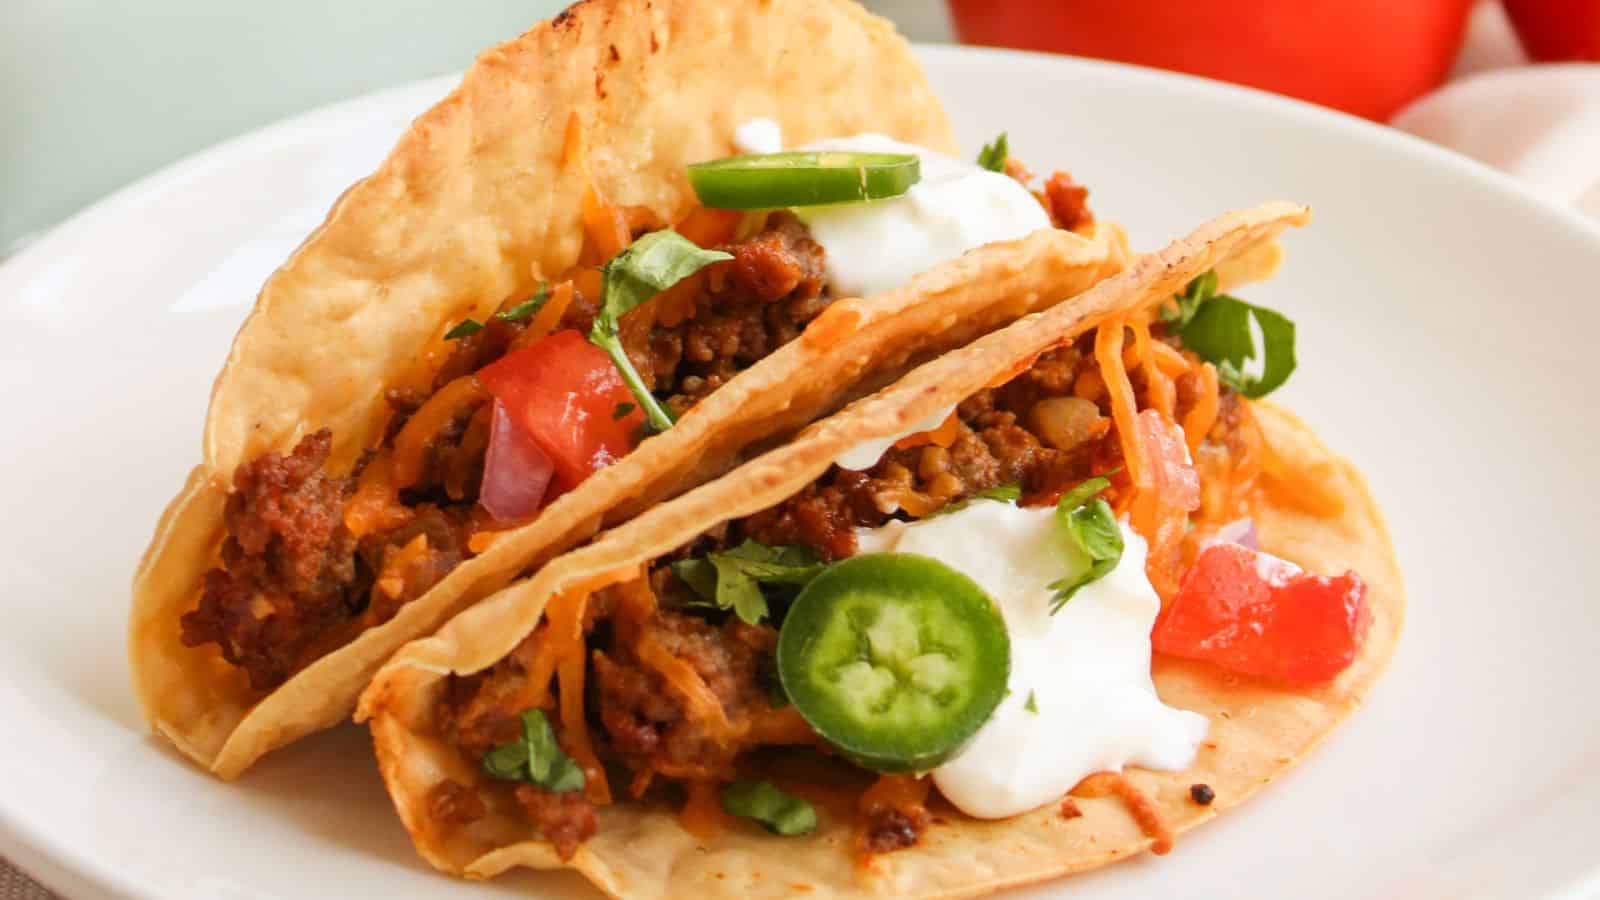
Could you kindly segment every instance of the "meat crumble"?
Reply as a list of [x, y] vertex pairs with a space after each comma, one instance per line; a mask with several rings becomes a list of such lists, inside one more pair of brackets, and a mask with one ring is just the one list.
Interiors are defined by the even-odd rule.
[[[387, 396], [392, 412], [382, 445], [347, 475], [326, 469], [334, 437], [326, 429], [305, 436], [289, 454], [267, 453], [238, 467], [225, 515], [226, 535], [219, 564], [207, 572], [199, 606], [182, 617], [182, 642], [191, 647], [217, 644], [224, 659], [246, 671], [253, 689], [269, 692], [319, 656], [364, 628], [384, 623], [468, 558], [470, 533], [489, 519], [476, 506], [487, 444], [488, 417], [483, 398], [458, 410], [425, 448], [421, 477], [400, 494], [402, 521], [358, 538], [343, 524], [344, 513], [364, 466], [386, 449], [431, 394], [415, 390], [391, 390]], [[759, 234], [722, 246], [734, 259], [706, 268], [703, 286], [682, 318], [668, 325], [646, 304], [643, 319], [623, 317], [624, 350], [653, 391], [674, 412], [681, 413], [746, 368], [800, 334], [831, 300], [823, 280], [824, 253], [796, 217], [776, 212]], [[498, 360], [514, 348], [529, 322], [491, 318], [476, 332], [457, 340], [431, 385], [433, 392]], [[587, 333], [598, 311], [597, 298], [578, 295], [564, 312], [557, 327]]]

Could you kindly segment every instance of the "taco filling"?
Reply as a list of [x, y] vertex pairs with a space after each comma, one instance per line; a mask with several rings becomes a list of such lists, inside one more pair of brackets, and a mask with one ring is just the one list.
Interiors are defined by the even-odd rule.
[[[868, 134], [783, 153], [775, 124], [762, 120], [740, 128], [738, 144], [768, 151], [697, 165], [688, 174], [703, 204], [670, 227], [643, 210], [613, 206], [590, 187], [584, 201], [585, 244], [577, 265], [526, 296], [507, 298], [488, 319], [448, 322], [408, 384], [390, 385], [386, 395], [391, 417], [380, 441], [343, 472], [328, 463], [335, 437], [327, 428], [304, 435], [289, 454], [264, 453], [235, 470], [220, 558], [206, 574], [199, 605], [181, 618], [182, 642], [189, 647], [217, 646], [223, 659], [247, 673], [252, 689], [270, 692], [313, 661], [387, 620], [497, 538], [676, 420], [713, 391], [817, 322], [835, 298], [875, 294], [980, 244], [1023, 236], [1039, 228], [1087, 229], [1092, 223], [1083, 188], [1059, 173], [1030, 193], [1030, 175], [1001, 151], [976, 165]], [[825, 320], [814, 339], [829, 342]], [[814, 549], [838, 556], [825, 541]], [[766, 633], [752, 624], [751, 641]]]
[[[1281, 385], [1294, 368], [1293, 323], [1272, 311], [1220, 293], [1209, 272], [1161, 307], [1118, 314], [897, 440], [858, 446], [781, 505], [721, 525], [610, 587], [553, 596], [538, 627], [499, 663], [474, 675], [449, 675], [434, 725], [478, 777], [437, 781], [426, 806], [436, 828], [460, 827], [496, 811], [516, 810], [566, 859], [600, 827], [595, 808], [619, 796], [681, 806], [683, 826], [700, 836], [750, 818], [774, 834], [803, 834], [817, 827], [817, 805], [834, 803], [793, 754], [843, 761], [862, 774], [852, 796], [857, 851], [865, 857], [914, 845], [942, 817], [1007, 818], [1054, 802], [1095, 775], [1133, 766], [1172, 771], [1188, 768], [1209, 728], [1207, 717], [1163, 704], [1151, 682], [1151, 652], [1204, 661], [1227, 672], [1294, 686], [1326, 683], [1355, 660], [1371, 618], [1359, 574], [1315, 575], [1257, 549], [1252, 517], [1268, 501], [1334, 516], [1342, 500], [1271, 453], [1252, 402]], [[1100, 788], [1128, 798], [1161, 853], [1171, 836], [1130, 783], [1103, 775]], [[1194, 803], [1210, 803], [1210, 787], [1196, 784]]]

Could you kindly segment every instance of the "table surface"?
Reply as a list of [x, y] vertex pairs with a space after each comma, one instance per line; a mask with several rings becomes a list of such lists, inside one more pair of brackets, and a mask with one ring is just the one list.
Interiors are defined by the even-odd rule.
[[[0, 142], [0, 254], [118, 188], [174, 160], [293, 113], [388, 86], [463, 68], [480, 49], [517, 32], [565, 5], [561, 0], [458, 0], [447, 17], [429, 0], [360, 0], [339, 4], [292, 0], [252, 7], [195, 0], [153, 0], [140, 4], [71, 4], [45, 0], [23, 0], [0, 18], [0, 64], [9, 84], [27, 84], [27, 90], [0, 91], [0, 121], [19, 123]], [[1521, 59], [1498, 7], [1484, 6], [1476, 17], [1456, 74], [1516, 63]], [[937, 41], [951, 39], [944, 5], [933, 0], [868, 0], [867, 5], [890, 17], [914, 40]], [[0, 859], [0, 900], [51, 900], [55, 896]]]

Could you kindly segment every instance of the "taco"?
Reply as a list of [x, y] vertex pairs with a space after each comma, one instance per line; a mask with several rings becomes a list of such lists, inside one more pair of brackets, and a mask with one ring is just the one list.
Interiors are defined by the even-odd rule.
[[[219, 776], [234, 777], [265, 752], [347, 717], [371, 674], [394, 650], [595, 532], [732, 467], [744, 446], [771, 443], [924, 359], [1082, 290], [1122, 265], [1121, 233], [1092, 219], [1079, 186], [1060, 175], [1033, 193], [1022, 182], [937, 152], [953, 146], [945, 117], [904, 42], [887, 25], [846, 0], [588, 0], [480, 57], [454, 93], [416, 120], [375, 174], [346, 191], [323, 224], [266, 283], [213, 388], [201, 462], [163, 516], [135, 578], [129, 645], [136, 691], [154, 728]], [[888, 231], [900, 242], [889, 256], [866, 252]], [[975, 187], [986, 202], [963, 210]], [[768, 151], [728, 160], [738, 147]]]
[[[1171, 848], [1173, 836], [1240, 802], [1296, 763], [1367, 695], [1391, 654], [1403, 614], [1402, 585], [1385, 527], [1358, 471], [1324, 447], [1301, 421], [1261, 398], [1293, 369], [1293, 326], [1279, 314], [1220, 292], [1217, 275], [1276, 263], [1276, 232], [1306, 220], [1305, 208], [1279, 202], [1222, 217], [1079, 296], [938, 358], [727, 475], [649, 511], [504, 590], [395, 656], [361, 698], [383, 777], [414, 846], [438, 869], [481, 879], [518, 866], [575, 868], [610, 896], [970, 896]], [[1258, 372], [1250, 319], [1264, 336]]]

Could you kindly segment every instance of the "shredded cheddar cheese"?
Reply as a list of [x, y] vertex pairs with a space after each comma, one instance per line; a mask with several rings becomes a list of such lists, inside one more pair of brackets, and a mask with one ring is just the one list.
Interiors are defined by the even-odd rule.
[[1002, 386], [1030, 369], [1042, 354], [1042, 352], [1031, 355], [992, 380], [985, 385], [986, 388], [996, 388]]
[[406, 586], [406, 572], [417, 561], [426, 556], [429, 548], [427, 534], [419, 534], [397, 551], [386, 554], [382, 568], [375, 581], [377, 588], [391, 600], [396, 600], [403, 594]]
[[1160, 341], [1152, 341], [1150, 346], [1151, 356], [1148, 361], [1152, 361], [1169, 377], [1176, 378], [1195, 369], [1189, 359], [1181, 352], [1170, 345]]
[[488, 530], [480, 530], [472, 534], [467, 541], [467, 549], [474, 555], [482, 554], [507, 533], [506, 531]]
[[694, 273], [678, 282], [656, 296], [646, 304], [654, 308], [656, 322], [666, 327], [674, 327], [689, 319], [694, 313], [696, 304], [704, 291], [707, 273], [703, 270]]
[[1144, 457], [1141, 443], [1135, 423], [1136, 403], [1132, 386], [1123, 363], [1124, 322], [1120, 319], [1112, 319], [1100, 325], [1096, 333], [1094, 350], [1102, 378], [1110, 395], [1113, 418], [1130, 480], [1137, 491], [1151, 485], [1148, 461]]
[[343, 512], [343, 520], [346, 528], [357, 538], [399, 526], [410, 518], [411, 512], [399, 502], [398, 489], [392, 478], [390, 458], [387, 453], [381, 453], [369, 462], [358, 478], [355, 492]]
[[521, 349], [549, 335], [555, 328], [574, 299], [575, 287], [571, 280], [565, 280], [554, 285], [548, 299], [516, 340], [513, 349]]
[[1144, 834], [1152, 840], [1151, 852], [1159, 856], [1170, 852], [1174, 844], [1174, 834], [1157, 805], [1124, 775], [1118, 772], [1104, 771], [1095, 773], [1087, 777], [1071, 790], [1071, 796], [1087, 799], [1096, 799], [1113, 796], [1121, 800], [1129, 813]]
[[908, 515], [918, 519], [930, 516], [944, 506], [944, 502], [916, 491], [907, 486], [898, 490], [882, 492], [883, 498], [898, 504], [898, 508], [904, 510]]
[[713, 209], [697, 205], [674, 229], [684, 237], [703, 248], [709, 249], [731, 241], [735, 238], [744, 215], [743, 211]]
[[1220, 406], [1218, 376], [1215, 368], [1210, 362], [1204, 362], [1194, 369], [1198, 383], [1198, 393], [1195, 401], [1182, 423], [1186, 439], [1191, 455], [1198, 453], [1199, 447], [1214, 426]]
[[[587, 588], [563, 592], [550, 600], [547, 610], [549, 632], [547, 657], [553, 662], [560, 691], [559, 709], [564, 747], [585, 772], [587, 797], [595, 804], [610, 803], [610, 792], [605, 773], [592, 746], [584, 710], [584, 682], [587, 661], [583, 637], [583, 620], [590, 593]], [[542, 673], [530, 673], [530, 677], [539, 677]], [[541, 659], [539, 669], [546, 667]]]
[[1164, 419], [1171, 421], [1176, 419], [1176, 392], [1174, 382], [1160, 368], [1153, 366], [1148, 358], [1143, 364], [1143, 370], [1146, 376], [1149, 407], [1158, 411]]
[[914, 775], [892, 774], [879, 775], [872, 786], [863, 793], [860, 800], [860, 807], [864, 812], [876, 806], [883, 805], [899, 808], [924, 805], [930, 792], [930, 781], [926, 778], [919, 778]]
[[912, 434], [896, 442], [893, 446], [898, 449], [907, 449], [930, 444], [942, 448], [949, 448], [959, 436], [961, 425], [957, 413], [953, 410], [937, 427], [931, 430]]
[[558, 665], [558, 679], [560, 687], [560, 712], [563, 729], [564, 745], [572, 757], [583, 769], [586, 777], [585, 794], [590, 801], [598, 805], [608, 804], [612, 798], [607, 777], [593, 747], [584, 711], [584, 686], [587, 661], [581, 647], [578, 653], [563, 659]]
[[681, 695], [691, 715], [708, 720], [721, 734], [730, 734], [733, 729], [720, 700], [695, 669], [684, 660], [674, 655], [650, 636], [649, 632], [643, 632], [633, 646], [642, 663], [659, 673], [667, 683]]
[[641, 576], [621, 583], [616, 589], [621, 601], [620, 618], [631, 627], [637, 627], [648, 621], [654, 614], [658, 605], [658, 599], [645, 578]]
[[567, 277], [563, 279], [571, 282], [575, 291], [583, 297], [597, 305], [599, 304], [603, 285], [603, 276], [599, 269], [592, 267], [580, 267], [570, 272]]
[[625, 249], [631, 242], [631, 236], [624, 213], [606, 201], [591, 181], [585, 190], [582, 199], [582, 216], [586, 239], [594, 249], [599, 260], [609, 260]]
[[687, 800], [679, 815], [679, 823], [687, 831], [702, 842], [710, 842], [720, 836], [726, 827], [728, 817], [721, 807], [720, 786], [717, 782], [696, 780], [687, 783]]
[[1129, 315], [1125, 323], [1126, 328], [1133, 334], [1133, 343], [1124, 354], [1124, 366], [1130, 369], [1146, 364], [1152, 359], [1151, 339], [1145, 315], [1137, 312]]
[[801, 336], [810, 346], [821, 348], [829, 348], [842, 342], [852, 335], [860, 325], [861, 314], [853, 305], [846, 302], [836, 302], [829, 306], [806, 327]]
[[403, 489], [414, 484], [421, 478], [426, 461], [426, 450], [442, 431], [464, 410], [485, 402], [490, 396], [473, 375], [466, 375], [452, 381], [436, 392], [411, 416], [393, 442], [394, 450], [392, 473], [394, 485]]

